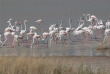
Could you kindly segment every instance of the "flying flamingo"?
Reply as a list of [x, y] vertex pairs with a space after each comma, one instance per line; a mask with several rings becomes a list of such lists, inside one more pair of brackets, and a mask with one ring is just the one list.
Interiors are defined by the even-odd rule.
[[34, 22], [38, 23], [39, 28], [37, 29], [42, 30], [41, 23], [43, 23], [43, 21], [44, 20], [40, 19]]

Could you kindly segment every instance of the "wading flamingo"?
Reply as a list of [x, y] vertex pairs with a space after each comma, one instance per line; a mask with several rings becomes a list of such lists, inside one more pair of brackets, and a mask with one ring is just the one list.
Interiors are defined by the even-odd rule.
[[34, 33], [33, 40], [32, 45], [31, 43], [31, 48], [32, 48], [35, 41], [36, 38], [37, 40], [37, 48], [39, 45], [39, 41], [41, 38], [41, 36], [36, 33]]

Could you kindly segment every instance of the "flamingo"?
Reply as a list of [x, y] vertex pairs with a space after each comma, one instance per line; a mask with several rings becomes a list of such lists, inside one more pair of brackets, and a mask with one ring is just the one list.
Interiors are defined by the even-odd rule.
[[[98, 20], [97, 18], [97, 22], [95, 26], [93, 26], [93, 30], [96, 30], [96, 33], [98, 29], [99, 30], [101, 35], [101, 38], [103, 38], [103, 33], [105, 29], [105, 25], [103, 24], [102, 20]], [[96, 35], [97, 37], [97, 32]]]
[[40, 19], [34, 22], [38, 23], [39, 27], [39, 31], [41, 28], [41, 23], [43, 23], [43, 21], [44, 20]]
[[58, 33], [58, 28], [53, 28], [55, 29], [49, 32], [50, 36], [50, 46], [52, 42], [52, 40], [58, 42], [56, 41], [57, 37], [56, 39], [57, 35], [56, 37], [57, 34], [55, 33]]
[[108, 20], [106, 23], [106, 26], [109, 30], [110, 25], [110, 21]]
[[[79, 36], [85, 33], [85, 32], [82, 28], [84, 24], [84, 20], [80, 20], [79, 23], [78, 27], [73, 31], [73, 35], [74, 35], [78, 36], [79, 34]], [[81, 36], [81, 42], [83, 45], [83, 38]]]
[[61, 20], [61, 23], [59, 27], [59, 30], [66, 30], [66, 28], [62, 27], [63, 23], [63, 20]]
[[[92, 25], [96, 22], [96, 16], [94, 15], [86, 14], [88, 15], [84, 14], [82, 15], [85, 16], [86, 20], [86, 21], [91, 22], [91, 26]], [[87, 19], [87, 17], [88, 17], [88, 18]]]
[[50, 36], [50, 33], [46, 32], [45, 33], [44, 31], [43, 36], [44, 41], [47, 40], [46, 42], [48, 47], [48, 38], [46, 38]]
[[70, 18], [69, 21], [69, 27], [66, 27], [67, 36], [68, 36], [71, 41], [73, 40], [70, 38], [70, 33], [75, 30], [73, 29], [75, 28], [71, 28], [71, 24], [72, 20]]
[[21, 26], [21, 30], [20, 35], [21, 35], [25, 34], [27, 30], [26, 31], [26, 23], [29, 21], [25, 20], [24, 19], [24, 23], [25, 29], [23, 31], [22, 28], [22, 24]]
[[7, 26], [12, 28], [11, 21], [13, 21], [12, 17], [11, 19], [10, 17], [9, 21], [6, 22], [9, 23], [9, 26]]
[[4, 34], [5, 38], [4, 45], [8, 38], [8, 46], [9, 44], [9, 35], [11, 35], [11, 32], [5, 32]]
[[14, 49], [16, 46], [17, 41], [19, 46], [19, 39], [23, 39], [23, 37], [19, 35], [15, 34], [14, 36], [13, 43]]
[[[32, 28], [29, 33], [25, 34], [27, 35], [27, 40], [30, 39], [30, 43], [31, 43], [31, 39], [34, 35], [35, 32], [33, 32]], [[28, 37], [29, 37], [29, 38], [28, 39]]]
[[30, 26], [29, 30], [32, 30], [33, 31], [37, 29], [35, 26]]
[[55, 24], [53, 24], [49, 27], [49, 31], [50, 31], [54, 30], [55, 26]]
[[2, 35], [0, 33], [0, 42], [2, 46], [3, 44], [3, 43], [1, 39]]
[[60, 42], [61, 40], [64, 45], [65, 43], [65, 35], [67, 38], [67, 32], [64, 30], [60, 30], [57, 36], [60, 38]]
[[[109, 36], [110, 35], [110, 28], [108, 28], [106, 27], [104, 35], [105, 34], [105, 36], [103, 42], [105, 42], [105, 40], [109, 37], [109, 42], [110, 42], [110, 36]], [[107, 25], [106, 25], [107, 26]]]
[[[86, 42], [88, 42], [88, 36], [94, 35], [93, 34], [92, 25], [88, 26], [90, 27], [83, 27], [82, 30], [84, 30], [86, 34]], [[92, 37], [91, 36], [91, 38], [92, 38]]]
[[[25, 35], [27, 31], [26, 27], [26, 23], [29, 21], [25, 20], [24, 19], [24, 24], [25, 28], [26, 29], [22, 30], [22, 24], [21, 27], [20, 35], [24, 38], [23, 35]], [[23, 41], [23, 40], [22, 39], [22, 41]]]
[[11, 32], [12, 31], [12, 27], [11, 22], [12, 19], [8, 19], [10, 20], [6, 22], [10, 25], [6, 28], [5, 28], [4, 32], [6, 32], [10, 31]]
[[39, 46], [39, 41], [41, 38], [41, 36], [36, 33], [34, 33], [32, 45], [31, 43], [31, 49], [35, 41], [36, 38], [37, 40], [37, 46]]

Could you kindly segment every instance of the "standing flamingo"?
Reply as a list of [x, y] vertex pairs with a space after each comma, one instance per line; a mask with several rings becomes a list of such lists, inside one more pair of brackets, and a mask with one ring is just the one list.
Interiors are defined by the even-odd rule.
[[[71, 24], [72, 20], [70, 18], [69, 20], [69, 27], [66, 27], [66, 30], [68, 38], [72, 41], [72, 40], [70, 36], [71, 32], [75, 29], [71, 28]], [[72, 31], [72, 29], [73, 29], [73, 30]]]
[[108, 20], [106, 23], [106, 28], [109, 29], [110, 25], [110, 21]]
[[24, 23], [25, 29], [23, 30], [22, 31], [22, 27], [21, 25], [21, 30], [20, 35], [21, 35], [25, 34], [27, 30], [26, 31], [26, 23], [29, 21], [25, 20]]
[[[86, 14], [88, 15], [84, 14], [82, 15], [85, 16], [86, 20], [92, 24], [90, 25], [94, 25], [96, 22], [96, 16], [94, 15]], [[88, 18], [87, 19], [87, 17], [88, 17]]]
[[32, 48], [35, 41], [36, 38], [37, 40], [37, 46], [39, 46], [39, 41], [41, 38], [41, 36], [36, 33], [34, 33], [33, 40], [32, 45], [31, 43], [31, 48]]
[[[108, 40], [110, 44], [110, 36], [109, 35], [110, 35], [110, 28], [108, 28], [106, 27], [104, 35], [105, 34], [105, 36], [103, 42], [105, 42], [106, 39], [109, 38], [109, 40]], [[107, 26], [107, 25], [106, 25]]]
[[25, 35], [27, 31], [26, 27], [26, 23], [29, 21], [25, 20], [24, 19], [24, 24], [25, 28], [26, 29], [22, 30], [22, 24], [21, 27], [20, 35], [24, 38], [23, 36]]
[[11, 32], [5, 32], [4, 34], [5, 38], [4, 45], [8, 38], [8, 46], [9, 44], [9, 35], [11, 35]]
[[31, 42], [31, 38], [34, 36], [35, 32], [33, 32], [32, 28], [29, 33], [25, 34], [27, 35], [27, 40], [30, 40], [30, 44]]
[[1, 39], [2, 35], [0, 33], [0, 41], [2, 47], [3, 45], [3, 43]]
[[83, 45], [83, 40], [82, 36], [85, 32], [82, 28], [84, 24], [84, 20], [80, 20], [79, 23], [78, 27], [73, 31], [73, 35], [75, 35], [81, 37], [81, 42]]
[[103, 33], [105, 29], [105, 25], [103, 24], [102, 20], [98, 20], [97, 18], [97, 22], [95, 26], [93, 26], [93, 30], [96, 30], [96, 38], [97, 36], [97, 30], [101, 31], [100, 32], [101, 38], [103, 38]]

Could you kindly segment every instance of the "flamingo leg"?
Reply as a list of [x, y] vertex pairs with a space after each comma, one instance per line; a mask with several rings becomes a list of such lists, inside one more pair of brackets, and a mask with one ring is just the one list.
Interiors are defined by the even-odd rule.
[[83, 38], [81, 36], [81, 43], [83, 46]]
[[96, 34], [95, 38], [97, 38], [97, 37], [98, 32], [96, 28]]
[[88, 33], [86, 33], [86, 44], [88, 41]]
[[48, 38], [47, 40], [47, 49], [48, 47]]
[[14, 48], [16, 48], [16, 40], [14, 43]]
[[13, 45], [14, 36], [12, 36], [12, 43]]
[[38, 47], [39, 42], [37, 38], [37, 41], [36, 46]]
[[8, 47], [9, 45], [9, 35], [8, 37]]

